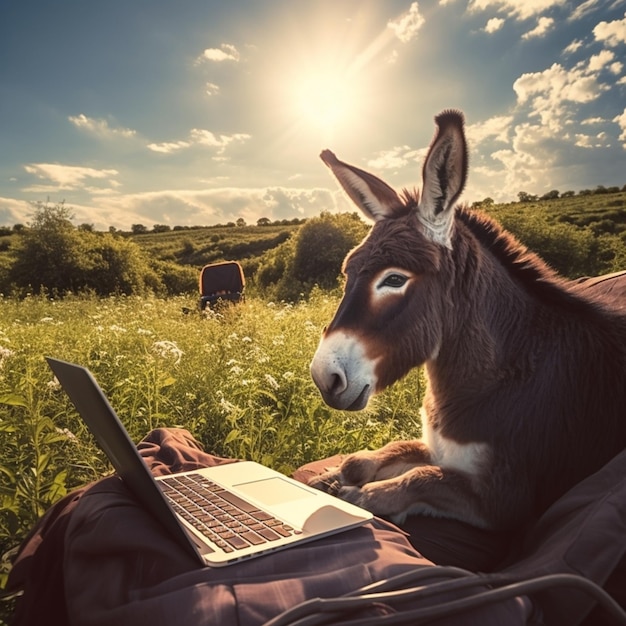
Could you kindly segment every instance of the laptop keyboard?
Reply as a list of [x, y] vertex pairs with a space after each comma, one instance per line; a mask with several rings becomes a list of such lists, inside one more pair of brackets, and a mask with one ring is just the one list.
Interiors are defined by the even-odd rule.
[[253, 545], [258, 545], [275, 541], [282, 538], [301, 533], [234, 494], [227, 491], [209, 479], [199, 474], [166, 477], [157, 481], [175, 512], [214, 543], [227, 553]]

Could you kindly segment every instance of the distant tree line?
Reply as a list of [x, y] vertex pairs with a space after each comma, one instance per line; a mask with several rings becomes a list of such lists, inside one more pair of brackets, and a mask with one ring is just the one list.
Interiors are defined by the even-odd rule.
[[[151, 258], [139, 245], [128, 238], [112, 232], [96, 232], [86, 225], [73, 226], [71, 212], [63, 203], [54, 206], [38, 203], [30, 226], [18, 229], [19, 235], [12, 245], [9, 256], [4, 255], [0, 264], [0, 293], [43, 294], [60, 297], [68, 293], [90, 292], [103, 296], [114, 294], [140, 295], [150, 293], [162, 295], [198, 292], [198, 267]], [[274, 246], [255, 261], [247, 263], [247, 277], [262, 295], [282, 300], [294, 300], [308, 296], [315, 285], [325, 289], [338, 287], [341, 264], [347, 252], [366, 234], [368, 228], [356, 213], [335, 215], [324, 213], [318, 217], [307, 220], [290, 236], [286, 233], [277, 234]], [[193, 253], [193, 242], [185, 240], [182, 252]]]
[[[209, 226], [182, 226], [178, 225], [172, 226], [165, 224], [153, 224], [152, 230], [143, 224], [132, 224], [130, 232], [134, 235], [138, 235], [152, 233], [160, 233], [174, 231], [193, 230], [210, 228], [239, 227], [244, 227], [248, 225], [244, 218], [239, 218], [234, 222], [229, 222], [225, 224], [216, 224]], [[272, 221], [266, 217], [257, 219], [256, 226], [263, 226], [298, 225], [303, 223], [307, 220], [303, 218], [294, 218], [290, 220], [285, 219]]]
[[[184, 240], [180, 258], [169, 260], [155, 258], [129, 237], [115, 232], [96, 232], [88, 225], [73, 226], [71, 211], [62, 204], [54, 206], [39, 203], [29, 226], [11, 229], [11, 242], [0, 240], [0, 293], [10, 294], [40, 293], [57, 296], [84, 291], [104, 296], [111, 294], [139, 295], [149, 293], [164, 295], [197, 292], [199, 269], [204, 262], [190, 237]], [[348, 251], [358, 244], [370, 228], [357, 213], [323, 214], [307, 219], [291, 232], [278, 233], [275, 238], [238, 242], [236, 235], [228, 249], [229, 260], [241, 260], [244, 253], [257, 249], [244, 262], [247, 282], [259, 295], [276, 300], [293, 301], [307, 297], [313, 288], [336, 289], [341, 283], [341, 265]], [[502, 225], [563, 275], [572, 278], [595, 275], [626, 268], [626, 210], [623, 199], [614, 200], [614, 208], [599, 214], [555, 214], [549, 221], [541, 211], [510, 209], [487, 198], [479, 207], [492, 214]], [[604, 193], [598, 187], [593, 193]], [[552, 198], [559, 192], [550, 192]]]
[[[557, 190], [551, 190], [540, 196], [523, 191], [518, 192], [518, 202], [523, 203], [557, 199], [561, 198], [570, 198], [576, 196], [576, 192], [572, 190], [561, 192]], [[583, 189], [578, 191], [578, 196], [587, 196], [599, 194], [610, 194], [622, 192], [626, 192], [626, 184], [621, 189], [617, 186], [606, 187], [602, 185], [598, 185], [595, 189]], [[492, 205], [496, 202], [491, 198], [487, 196], [484, 200], [477, 201], [472, 204], [472, 208], [484, 208]]]

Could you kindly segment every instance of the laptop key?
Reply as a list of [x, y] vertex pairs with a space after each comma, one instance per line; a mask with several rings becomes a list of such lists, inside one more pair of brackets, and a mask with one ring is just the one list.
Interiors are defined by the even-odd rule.
[[235, 549], [241, 549], [249, 546], [250, 545], [246, 540], [241, 537], [237, 535], [234, 535], [230, 537], [223, 537], [223, 539]]
[[254, 545], [259, 545], [268, 541], [263, 537], [256, 533], [252, 531], [248, 531], [241, 534], [241, 536], [251, 544]]
[[257, 507], [246, 501], [241, 498], [235, 494], [224, 491], [219, 494], [222, 498], [242, 511], [247, 513], [251, 513], [257, 511]]

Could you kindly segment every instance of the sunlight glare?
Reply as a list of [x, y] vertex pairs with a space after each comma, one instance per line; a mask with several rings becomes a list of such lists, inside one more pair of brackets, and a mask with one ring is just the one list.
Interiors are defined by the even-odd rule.
[[328, 133], [333, 131], [344, 122], [353, 113], [356, 106], [356, 98], [349, 88], [347, 82], [336, 75], [329, 75], [323, 72], [315, 74], [310, 74], [302, 78], [296, 86], [294, 95], [296, 112], [303, 122], [312, 126], [318, 132]]

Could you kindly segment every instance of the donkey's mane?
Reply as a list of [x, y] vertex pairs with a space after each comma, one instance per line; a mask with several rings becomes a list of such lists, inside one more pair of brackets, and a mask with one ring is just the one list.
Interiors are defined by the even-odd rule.
[[[570, 282], [561, 276], [534, 252], [530, 250], [496, 221], [486, 214], [462, 205], [456, 208], [456, 218], [467, 227], [483, 247], [491, 252], [508, 272], [527, 292], [544, 302], [554, 305], [587, 311], [598, 310], [598, 304], [589, 300], [583, 295], [573, 291]], [[420, 189], [409, 190], [405, 188], [400, 195], [407, 214], [418, 207], [420, 199]]]
[[589, 310], [596, 307], [579, 294], [573, 292], [568, 281], [560, 276], [536, 254], [530, 250], [486, 214], [471, 210], [466, 207], [457, 208], [456, 216], [472, 233], [482, 245], [496, 257], [514, 279], [528, 292], [546, 303]]

